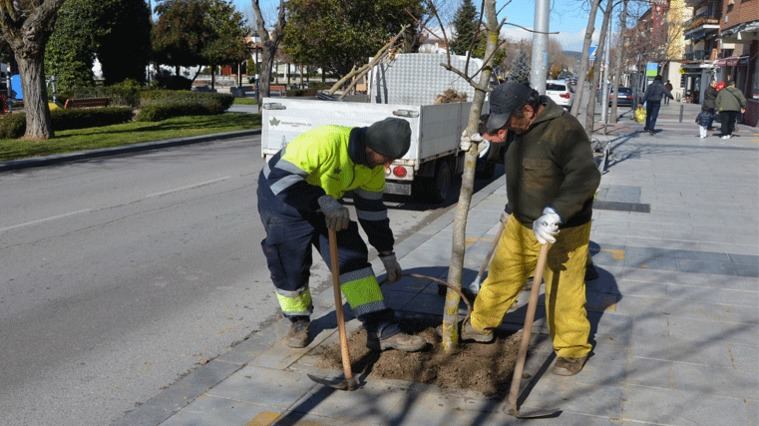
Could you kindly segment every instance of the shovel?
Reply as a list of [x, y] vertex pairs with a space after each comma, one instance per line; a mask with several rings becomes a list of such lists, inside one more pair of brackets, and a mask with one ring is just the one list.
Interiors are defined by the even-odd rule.
[[334, 294], [335, 307], [340, 344], [342, 364], [343, 365], [344, 377], [329, 378], [327, 377], [320, 377], [310, 374], [308, 376], [313, 382], [339, 390], [346, 390], [351, 391], [358, 388], [357, 384], [352, 372], [345, 322], [339, 279], [339, 263], [336, 232], [333, 228], [329, 228], [328, 231], [332, 281]]
[[524, 413], [519, 413], [519, 393], [526, 357], [538, 300], [540, 284], [541, 284], [550, 244], [546, 244], [541, 246], [531, 288], [523, 330], [522, 336], [512, 379], [508, 400], [510, 406], [507, 412], [508, 414], [521, 419], [531, 419], [557, 417], [562, 411], [550, 410], [544, 412]]

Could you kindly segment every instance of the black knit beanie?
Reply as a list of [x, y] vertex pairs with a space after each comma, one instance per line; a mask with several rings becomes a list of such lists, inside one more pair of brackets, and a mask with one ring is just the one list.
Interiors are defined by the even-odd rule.
[[388, 118], [370, 125], [364, 133], [364, 143], [373, 150], [381, 154], [395, 159], [403, 157], [410, 148], [411, 129], [407, 121], [399, 118]]

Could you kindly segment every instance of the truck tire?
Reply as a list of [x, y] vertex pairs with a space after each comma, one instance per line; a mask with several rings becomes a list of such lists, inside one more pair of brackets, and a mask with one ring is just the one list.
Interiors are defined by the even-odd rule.
[[495, 168], [496, 164], [492, 162], [488, 161], [484, 159], [478, 159], [476, 166], [475, 175], [476, 178], [485, 179], [492, 179], [495, 173]]
[[440, 159], [436, 167], [436, 171], [433, 177], [419, 179], [415, 191], [424, 201], [435, 203], [441, 203], [447, 200], [450, 195], [453, 188], [453, 176], [450, 163], [447, 159]]

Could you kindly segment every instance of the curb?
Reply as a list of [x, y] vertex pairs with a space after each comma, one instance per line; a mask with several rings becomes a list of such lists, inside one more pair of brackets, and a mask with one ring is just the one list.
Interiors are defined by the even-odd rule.
[[257, 129], [210, 134], [198, 136], [139, 143], [129, 145], [85, 151], [78, 151], [70, 153], [61, 154], [0, 162], [0, 172], [30, 168], [68, 162], [80, 161], [94, 158], [112, 156], [130, 153], [140, 152], [169, 147], [179, 146], [212, 141], [229, 139], [257, 135], [261, 133], [261, 128]]
[[[150, 425], [157, 425], [166, 421], [203, 394], [231, 376], [256, 357], [255, 352], [264, 350], [276, 341], [282, 330], [277, 330], [278, 320], [276, 314], [272, 319], [265, 320], [260, 331], [254, 333], [225, 352], [221, 353], [207, 364], [196, 368], [169, 385], [165, 389], [115, 420], [110, 424], [119, 426]], [[412, 236], [398, 243], [394, 249], [400, 259], [411, 252], [432, 235], [442, 231], [453, 222], [456, 211], [454, 203], [450, 209], [421, 228]], [[502, 175], [472, 195], [469, 220], [473, 220], [471, 210], [506, 184]], [[327, 287], [323, 292], [312, 295], [315, 302], [320, 299], [332, 300], [331, 287]], [[369, 263], [377, 263], [375, 258]], [[492, 220], [497, 222], [497, 216]]]

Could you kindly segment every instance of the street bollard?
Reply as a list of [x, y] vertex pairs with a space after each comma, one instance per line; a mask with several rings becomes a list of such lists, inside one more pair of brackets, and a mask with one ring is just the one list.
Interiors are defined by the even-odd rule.
[[679, 122], [681, 123], [683, 122], [684, 104], [682, 104], [680, 105], [679, 118]]

